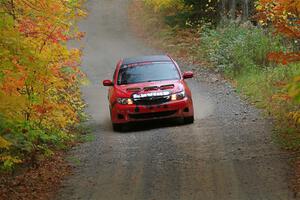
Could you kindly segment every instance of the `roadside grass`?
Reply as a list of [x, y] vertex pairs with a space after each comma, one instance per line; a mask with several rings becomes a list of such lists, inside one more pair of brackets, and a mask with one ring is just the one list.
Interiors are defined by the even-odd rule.
[[69, 156], [71, 157], [67, 157], [66, 160], [67, 160], [73, 164], [77, 166], [81, 164], [81, 163], [80, 159], [74, 156]]
[[275, 134], [276, 141], [280, 143], [280, 145], [286, 149], [294, 150], [298, 150], [300, 146], [300, 139], [299, 124], [292, 118], [294, 117], [290, 114], [299, 110], [300, 108], [299, 104], [288, 99], [281, 95], [286, 93], [287, 91], [286, 83], [292, 82], [293, 77], [300, 74], [300, 68], [298, 64], [291, 64], [287, 66], [280, 66], [262, 69], [251, 70], [241, 74], [235, 78], [237, 90], [242, 94], [246, 96], [249, 102], [253, 102], [257, 107], [265, 110], [267, 114], [272, 116], [275, 120], [276, 124], [274, 135]]
[[80, 141], [84, 143], [87, 142], [93, 142], [95, 139], [95, 135], [91, 133], [87, 133], [89, 134], [81, 135], [79, 139], [80, 139]]
[[290, 47], [283, 44], [282, 39], [273, 35], [262, 29], [253, 26], [249, 23], [240, 24], [229, 22], [225, 26], [211, 27], [209, 24], [198, 27], [183, 28], [166, 26], [163, 15], [144, 5], [142, 1], [133, 1], [129, 9], [129, 17], [132, 28], [136, 34], [145, 40], [148, 44], [169, 54], [176, 58], [176, 59], [185, 63], [213, 69], [226, 77], [249, 102], [262, 109], [276, 121], [276, 130], [274, 133], [276, 140], [285, 149], [300, 150], [300, 126], [297, 118], [293, 117], [292, 113], [296, 113], [300, 111], [300, 105], [285, 97], [287, 86], [295, 76], [300, 74], [300, 63], [291, 64], [287, 66], [282, 66], [268, 61], [267, 54], [273, 51], [285, 50]]
[[218, 69], [227, 79], [231, 80], [239, 92], [245, 96], [249, 102], [254, 103], [257, 107], [262, 109], [276, 121], [276, 129], [274, 133], [277, 142], [279, 142], [284, 149], [299, 150], [300, 146], [300, 129], [299, 118], [294, 115], [300, 112], [300, 104], [288, 97], [288, 86], [296, 76], [300, 74], [300, 63], [296, 63], [287, 65], [281, 65], [268, 61], [267, 56], [270, 52], [286, 51], [291, 45], [283, 45], [282, 38], [274, 36], [271, 32], [254, 26], [248, 23], [240, 24], [230, 22], [225, 26], [221, 26], [214, 28], [204, 26], [201, 30], [200, 35], [201, 41], [199, 45], [199, 50], [204, 55], [203, 59], [207, 59], [211, 63], [213, 67]]

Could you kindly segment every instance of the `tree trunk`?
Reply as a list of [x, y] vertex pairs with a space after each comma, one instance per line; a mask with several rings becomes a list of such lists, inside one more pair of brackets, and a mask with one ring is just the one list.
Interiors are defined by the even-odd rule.
[[236, 17], [236, 0], [231, 0], [230, 5], [230, 19], [234, 20]]
[[221, 7], [221, 18], [223, 21], [226, 17], [227, 19], [226, 12], [226, 6], [227, 0], [222, 0]]
[[249, 0], [244, 0], [243, 3], [243, 11], [242, 15], [243, 13], [242, 17], [243, 21], [247, 21], [249, 16]]

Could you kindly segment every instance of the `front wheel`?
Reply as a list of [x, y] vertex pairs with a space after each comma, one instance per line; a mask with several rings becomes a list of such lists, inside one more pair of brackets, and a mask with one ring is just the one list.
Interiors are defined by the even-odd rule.
[[188, 117], [184, 117], [184, 118], [183, 121], [184, 119], [184, 124], [190, 124], [194, 123], [194, 116], [190, 116]]

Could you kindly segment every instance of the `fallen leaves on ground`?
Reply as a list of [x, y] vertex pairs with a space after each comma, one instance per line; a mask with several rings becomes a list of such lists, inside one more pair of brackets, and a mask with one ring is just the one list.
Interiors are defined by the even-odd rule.
[[58, 151], [55, 155], [50, 158], [45, 159], [39, 163], [38, 162], [38, 166], [20, 170], [19, 172], [17, 171], [15, 175], [8, 174], [1, 176], [0, 181], [0, 199], [4, 199], [8, 200], [12, 199], [25, 200], [33, 200], [31, 199], [40, 200], [44, 200], [53, 199], [52, 197], [61, 185], [63, 178], [71, 173], [71, 166], [65, 162], [63, 157], [64, 153]]

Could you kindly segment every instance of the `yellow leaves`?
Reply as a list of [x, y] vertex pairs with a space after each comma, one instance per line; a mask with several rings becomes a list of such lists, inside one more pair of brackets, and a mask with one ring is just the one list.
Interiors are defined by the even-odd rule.
[[14, 163], [15, 164], [23, 162], [21, 161], [23, 160], [21, 160], [16, 157], [11, 156], [7, 155], [0, 155], [0, 162], [7, 162]]
[[11, 145], [11, 143], [2, 137], [0, 135], [0, 149], [9, 149], [9, 148]]
[[[69, 130], [77, 124], [82, 113], [84, 104], [81, 98], [79, 88], [80, 79], [84, 76], [79, 68], [81, 60], [81, 49], [69, 49], [67, 46], [67, 41], [73, 39], [79, 39], [83, 37], [84, 33], [78, 32], [75, 25], [78, 17], [85, 16], [85, 12], [80, 8], [83, 0], [25, 0], [15, 0], [13, 1], [4, 1], [4, 4], [0, 3], [0, 51], [0, 130], [9, 127], [13, 132], [8, 140], [0, 136], [0, 167], [11, 169], [14, 164], [22, 162], [16, 155], [23, 159], [24, 156], [38, 146], [45, 147], [50, 144], [49, 141], [64, 141], [69, 134]], [[14, 3], [12, 12], [11, 2]], [[27, 143], [26, 147], [22, 144]]]
[[295, 111], [297, 112], [290, 112], [288, 115], [288, 117], [292, 119], [295, 123], [300, 125], [300, 111]]
[[3, 169], [8, 170], [12, 170], [13, 166], [16, 164], [22, 163], [22, 160], [17, 157], [12, 156], [8, 155], [1, 155], [0, 153], [0, 163], [3, 163], [2, 168]]
[[91, 81], [90, 83], [89, 79], [85, 78], [81, 80], [80, 79], [80, 84], [84, 86], [86, 86], [90, 85]]
[[155, 11], [167, 11], [175, 12], [176, 10], [180, 10], [184, 8], [184, 1], [182, 0], [144, 0], [146, 4], [154, 8]]
[[289, 94], [295, 101], [300, 103], [300, 75], [298, 76], [296, 76], [293, 81], [293, 83], [292, 81], [289, 85]]
[[76, 110], [75, 110], [70, 106], [66, 104], [62, 104], [58, 105], [55, 105], [54, 109], [51, 110], [49, 116], [47, 116], [48, 121], [44, 122], [45, 123], [51, 123], [46, 126], [50, 126], [55, 125], [57, 129], [58, 128], [64, 129], [69, 125], [71, 125], [77, 122], [78, 123]]
[[300, 81], [300, 76], [298, 76], [294, 78], [294, 81], [299, 83]]
[[[28, 113], [34, 121], [39, 119], [35, 116], [39, 116], [44, 112], [33, 113], [38, 106], [46, 105], [42, 102], [48, 101], [52, 104], [58, 104], [61, 100], [58, 93], [67, 93], [73, 91], [68, 89], [78, 82], [76, 74], [82, 73], [77, 67], [80, 63], [81, 51], [78, 49], [69, 50], [63, 42], [71, 38], [71, 33], [70, 29], [77, 15], [82, 16], [86, 13], [80, 9], [80, 5], [81, 1], [72, 2], [64, 0], [43, 0], [39, 1], [31, 0], [14, 0], [15, 12], [17, 20], [15, 20], [13, 26], [0, 30], [0, 41], [2, 45], [0, 51], [0, 59], [7, 58], [5, 63], [0, 63], [0, 112], [7, 118], [15, 118], [19, 119], [24, 113]], [[63, 68], [67, 66], [77, 68], [71, 73], [64, 73]], [[6, 43], [10, 39], [17, 44], [10, 44]], [[12, 59], [17, 55], [21, 57], [17, 60]], [[63, 108], [53, 106], [53, 110]], [[75, 36], [77, 37], [77, 32], [73, 31]]]
[[262, 11], [263, 10], [263, 6], [259, 4], [256, 6], [256, 10], [258, 11]]
[[25, 96], [19, 95], [7, 95], [3, 93], [0, 90], [0, 110], [1, 114], [5, 116], [10, 119], [16, 119], [14, 120], [22, 119], [23, 115], [23, 113], [25, 110], [28, 103], [28, 102]]
[[80, 10], [77, 12], [77, 16], [82, 17], [86, 17], [87, 15], [87, 13], [82, 10]]

